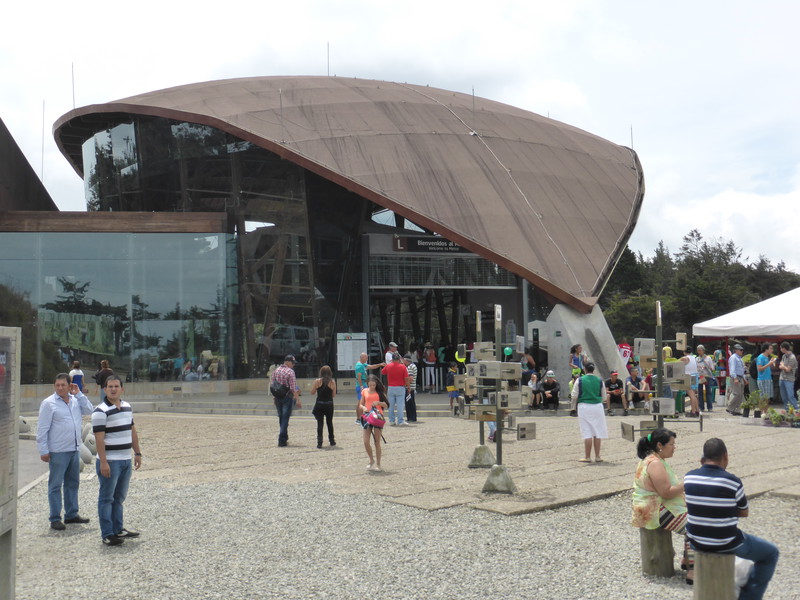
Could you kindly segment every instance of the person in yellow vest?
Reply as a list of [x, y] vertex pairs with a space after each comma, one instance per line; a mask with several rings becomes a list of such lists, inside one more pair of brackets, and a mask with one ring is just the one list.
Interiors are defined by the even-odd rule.
[[584, 442], [585, 456], [578, 462], [591, 463], [591, 452], [594, 447], [595, 463], [603, 463], [600, 455], [601, 445], [601, 440], [608, 438], [606, 418], [603, 402], [606, 396], [605, 383], [600, 377], [594, 374], [595, 364], [590, 362], [584, 365], [586, 374], [580, 377], [573, 386], [571, 397], [577, 404], [577, 411], [581, 433]]

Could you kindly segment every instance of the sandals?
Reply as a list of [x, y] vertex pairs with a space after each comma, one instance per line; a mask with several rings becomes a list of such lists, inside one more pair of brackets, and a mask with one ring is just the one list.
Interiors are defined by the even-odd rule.
[[691, 570], [687, 570], [686, 577], [686, 583], [689, 585], [693, 585], [694, 573], [694, 569], [689, 569]]
[[578, 462], [583, 463], [591, 463], [591, 459], [587, 458], [582, 458], [584, 459], [579, 459]]

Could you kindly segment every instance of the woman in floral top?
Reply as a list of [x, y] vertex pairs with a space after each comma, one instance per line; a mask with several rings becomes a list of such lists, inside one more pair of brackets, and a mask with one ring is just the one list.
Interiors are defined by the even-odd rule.
[[687, 583], [693, 583], [693, 553], [685, 536], [685, 527], [687, 516], [687, 510], [684, 498], [684, 487], [666, 460], [674, 455], [676, 447], [676, 433], [664, 428], [658, 428], [640, 439], [637, 446], [637, 455], [641, 459], [637, 467], [634, 481], [632, 526], [648, 529], [660, 528], [684, 535], [684, 556], [680, 566], [687, 570]]

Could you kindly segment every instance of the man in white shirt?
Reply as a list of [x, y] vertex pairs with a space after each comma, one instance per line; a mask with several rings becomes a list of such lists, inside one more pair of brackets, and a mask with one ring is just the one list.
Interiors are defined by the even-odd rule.
[[[43, 400], [40, 406], [37, 430], [37, 447], [41, 460], [49, 464], [48, 498], [50, 510], [50, 525], [52, 529], [59, 531], [66, 529], [65, 524], [78, 523], [82, 524], [90, 522], [88, 518], [81, 517], [78, 513], [78, 493], [80, 478], [80, 456], [79, 449], [82, 443], [82, 415], [89, 415], [94, 408], [76, 384], [71, 384], [67, 373], [61, 373], [56, 376], [54, 384], [55, 393]], [[61, 520], [62, 502], [62, 487], [63, 495], [64, 521]]]

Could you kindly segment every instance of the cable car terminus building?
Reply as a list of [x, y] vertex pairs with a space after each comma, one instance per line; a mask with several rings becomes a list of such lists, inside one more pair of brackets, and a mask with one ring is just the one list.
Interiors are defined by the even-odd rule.
[[[127, 276], [114, 272], [125, 292], [113, 300], [102, 296], [107, 285], [88, 286], [85, 299], [117, 306], [124, 326], [108, 321], [116, 359], [137, 371], [156, 355], [161, 362], [181, 352], [189, 358], [206, 350], [225, 357], [229, 378], [257, 374], [288, 351], [302, 356], [300, 368], [314, 373], [320, 364], [336, 365], [336, 334], [368, 331], [374, 347], [395, 339], [403, 349], [429, 341], [446, 346], [474, 338], [476, 309], [490, 315], [492, 304], [503, 304], [507, 334], [530, 335], [529, 322], [546, 321], [555, 306], [577, 317], [590, 313], [636, 223], [644, 192], [643, 174], [636, 152], [576, 128], [512, 106], [464, 94], [424, 86], [336, 77], [255, 77], [185, 85], [73, 110], [58, 120], [53, 129], [59, 147], [86, 185], [88, 236], [114, 230], [129, 237], [127, 260], [140, 257]], [[86, 285], [80, 272], [71, 279], [72, 285]], [[92, 246], [102, 254], [107, 246]]]

